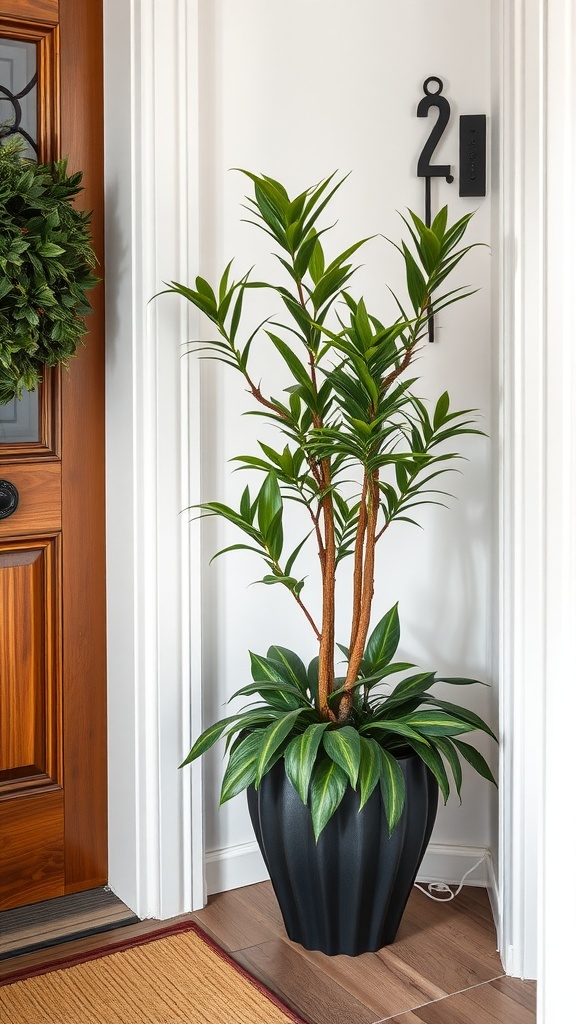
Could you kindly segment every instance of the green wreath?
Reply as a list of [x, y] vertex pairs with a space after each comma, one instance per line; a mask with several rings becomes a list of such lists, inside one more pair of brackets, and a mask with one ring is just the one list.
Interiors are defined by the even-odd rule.
[[74, 197], [82, 190], [80, 172], [68, 176], [66, 159], [60, 160], [51, 166], [36, 164], [22, 156], [22, 142], [14, 136], [0, 145], [0, 404], [6, 403], [23, 392], [35, 390], [40, 381], [44, 365], [53, 366], [66, 362], [73, 356], [86, 329], [84, 318], [92, 310], [85, 293], [99, 281], [92, 272], [96, 263], [89, 227], [91, 215], [72, 206]]

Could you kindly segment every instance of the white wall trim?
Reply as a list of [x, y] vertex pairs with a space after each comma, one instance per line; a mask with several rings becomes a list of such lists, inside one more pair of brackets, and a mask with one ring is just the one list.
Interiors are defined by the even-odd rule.
[[256, 840], [251, 842], [240, 844], [217, 850], [207, 851], [206, 856], [206, 872], [207, 894], [222, 892], [267, 880], [269, 876]]
[[197, 498], [199, 438], [197, 384], [193, 366], [188, 375], [181, 372], [181, 351], [191, 333], [188, 310], [162, 300], [148, 302], [167, 279], [187, 280], [189, 266], [197, 265], [198, 203], [192, 184], [197, 180], [197, 4], [188, 0], [105, 0], [105, 174], [107, 194], [107, 435], [109, 695], [109, 876], [111, 888], [140, 916], [166, 918], [203, 903], [201, 772], [178, 772], [177, 767], [200, 720], [198, 672], [201, 659], [197, 555], [190, 543], [187, 518], [179, 512]]
[[546, 133], [545, 201], [547, 214], [545, 259], [546, 403], [545, 457], [546, 537], [545, 703], [543, 763], [543, 803], [540, 844], [541, 865], [539, 883], [539, 969], [538, 1024], [553, 1024], [567, 1016], [574, 965], [564, 930], [576, 911], [576, 898], [566, 865], [576, 848], [576, 824], [572, 796], [574, 788], [574, 745], [567, 736], [567, 723], [573, 704], [573, 679], [576, 654], [576, 316], [573, 302], [576, 273], [576, 204], [574, 192], [574, 169], [576, 165], [576, 7], [573, 0], [549, 0], [544, 4], [546, 53]]
[[[417, 878], [418, 883], [440, 882], [458, 886], [467, 872], [471, 870], [465, 881], [466, 885], [483, 886], [493, 890], [495, 882], [491, 856], [487, 849], [446, 845], [431, 843], [428, 847]], [[257, 843], [253, 841], [219, 850], [207, 851], [206, 859], [207, 893], [211, 894], [226, 891], [265, 880], [269, 877]], [[483, 861], [476, 867], [477, 861]]]
[[571, 957], [563, 936], [563, 920], [570, 920], [576, 905], [566, 872], [566, 855], [576, 847], [575, 816], [565, 802], [574, 776], [572, 744], [564, 741], [567, 709], [571, 708], [576, 645], [576, 410], [574, 399], [576, 384], [574, 284], [576, 277], [576, 219], [573, 178], [576, 150], [574, 98], [576, 94], [576, 17], [573, 0], [518, 0], [503, 6], [503, 122], [501, 127], [503, 186], [502, 230], [504, 271], [502, 285], [503, 496], [502, 515], [502, 706], [501, 873], [503, 958], [506, 972], [523, 977], [538, 977], [538, 1024], [556, 1024], [570, 1004]]
[[424, 856], [417, 878], [418, 883], [439, 882], [458, 886], [469, 870], [464, 885], [489, 887], [493, 877], [492, 861], [490, 851], [484, 848], [470, 847], [430, 843]]
[[500, 874], [502, 955], [506, 971], [520, 977], [536, 976], [537, 862], [541, 786], [544, 656], [544, 562], [545, 498], [543, 438], [545, 410], [544, 406], [543, 255], [545, 232], [543, 204], [544, 172], [543, 159], [544, 103], [542, 13], [542, 0], [516, 0], [501, 7], [502, 44], [501, 153], [501, 325], [501, 512], [500, 675], [501, 685]]

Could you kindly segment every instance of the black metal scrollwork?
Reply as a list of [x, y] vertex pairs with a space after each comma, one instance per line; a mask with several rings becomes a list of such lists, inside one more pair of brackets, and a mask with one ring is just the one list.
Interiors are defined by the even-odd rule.
[[37, 75], [36, 72], [25, 87], [16, 94], [12, 93], [9, 89], [4, 86], [0, 85], [0, 98], [3, 97], [10, 103], [14, 111], [13, 118], [10, 122], [0, 125], [0, 139], [19, 134], [25, 139], [38, 157], [38, 146], [36, 142], [26, 130], [22, 126], [22, 109], [20, 101], [34, 89], [37, 83]]

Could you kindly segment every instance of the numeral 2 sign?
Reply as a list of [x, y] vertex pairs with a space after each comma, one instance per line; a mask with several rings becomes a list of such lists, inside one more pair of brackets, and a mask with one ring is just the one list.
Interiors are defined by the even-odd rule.
[[[438, 116], [419, 157], [417, 168], [417, 176], [425, 178], [425, 222], [428, 227], [432, 224], [431, 203], [431, 177], [444, 177], [448, 183], [452, 183], [454, 179], [449, 165], [432, 164], [433, 155], [449, 122], [450, 116], [450, 105], [448, 100], [442, 95], [443, 83], [441, 79], [430, 75], [423, 84], [424, 94], [418, 105], [417, 112], [417, 117], [427, 117], [432, 107], [438, 110]], [[434, 343], [435, 329], [433, 310], [431, 306], [428, 324], [429, 341]], [[435, 84], [435, 90], [430, 89]]]

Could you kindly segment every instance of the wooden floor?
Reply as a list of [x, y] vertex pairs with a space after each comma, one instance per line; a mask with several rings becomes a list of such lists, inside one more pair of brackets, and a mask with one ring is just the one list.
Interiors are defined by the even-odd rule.
[[270, 882], [266, 882], [210, 897], [207, 907], [193, 917], [212, 937], [240, 963], [310, 1024], [371, 1024], [387, 1020], [396, 1024], [535, 1024], [535, 984], [505, 977], [497, 951], [493, 920], [485, 889], [466, 886], [456, 899], [442, 906], [414, 888], [395, 942], [377, 953], [354, 957], [329, 957], [306, 950], [287, 939]]
[[[177, 920], [196, 920], [215, 941], [310, 1024], [372, 1024], [386, 1020], [395, 1024], [535, 1024], [535, 984], [504, 977], [496, 948], [494, 928], [485, 890], [465, 887], [456, 900], [441, 906], [414, 889], [395, 943], [376, 954], [365, 954], [359, 957], [327, 957], [317, 952], [309, 952], [287, 939], [271, 885], [267, 882], [212, 896], [204, 910]], [[104, 934], [92, 936], [0, 962], [0, 978], [37, 963], [55, 962], [61, 957], [90, 950], [165, 927], [168, 922], [145, 921]]]

